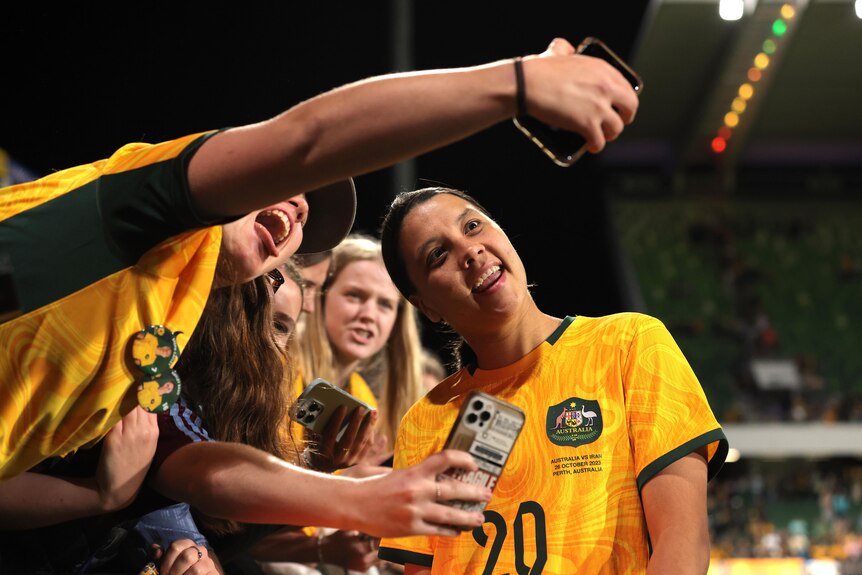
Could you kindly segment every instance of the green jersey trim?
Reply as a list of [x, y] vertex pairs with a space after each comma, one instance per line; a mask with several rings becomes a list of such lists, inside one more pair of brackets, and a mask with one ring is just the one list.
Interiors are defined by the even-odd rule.
[[410, 551], [384, 547], [380, 547], [378, 553], [378, 557], [383, 560], [403, 565], [410, 564], [431, 568], [433, 563], [433, 555], [429, 555]]
[[134, 265], [140, 256], [163, 241], [184, 231], [209, 225], [197, 218], [191, 203], [185, 171], [188, 162], [209, 134], [192, 141], [178, 156], [116, 174], [106, 174], [64, 194], [8, 218], [0, 223], [0, 245], [8, 258], [20, 309], [27, 313], [72, 294], [104, 278]]
[[717, 441], [719, 445], [714, 455], [708, 463], [708, 480], [712, 479], [722, 467], [728, 451], [728, 442], [722, 430], [718, 428], [690, 440], [660, 457], [645, 467], [637, 479], [638, 491], [642, 490], [645, 483], [669, 465], [696, 450]]
[[563, 334], [570, 325], [574, 321], [575, 317], [573, 316], [566, 316], [557, 328], [546, 340], [549, 345], [553, 346]]
[[[546, 338], [545, 342], [552, 346], [553, 346], [564, 333], [574, 320], [576, 316], [566, 316], [548, 338]], [[471, 376], [474, 376], [478, 368], [477, 364], [475, 362], [471, 362], [465, 366], [465, 368]]]

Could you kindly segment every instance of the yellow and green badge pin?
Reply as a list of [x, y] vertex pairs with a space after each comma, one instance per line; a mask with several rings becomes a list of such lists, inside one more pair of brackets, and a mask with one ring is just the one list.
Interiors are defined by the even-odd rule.
[[159, 413], [166, 412], [178, 399], [181, 388], [180, 376], [172, 368], [179, 356], [179, 351], [176, 339], [176, 334], [165, 326], [152, 325], [135, 334], [132, 339], [132, 356], [134, 365], [145, 375], [138, 387], [137, 396], [139, 405], [150, 412]]

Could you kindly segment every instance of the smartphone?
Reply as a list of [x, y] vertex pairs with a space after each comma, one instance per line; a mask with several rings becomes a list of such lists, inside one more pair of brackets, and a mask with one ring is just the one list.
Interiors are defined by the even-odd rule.
[[369, 411], [373, 410], [374, 408], [342, 389], [321, 378], [312, 381], [305, 389], [290, 409], [290, 418], [315, 433], [322, 434], [332, 416], [338, 407], [344, 405], [347, 409], [347, 415], [344, 419], [338, 432], [336, 439], [339, 440], [348, 426], [353, 416], [355, 407], [362, 407]]
[[[440, 480], [446, 477], [494, 489], [524, 424], [526, 417], [520, 408], [486, 393], [474, 390], [465, 401], [460, 410], [456, 421], [446, 441], [445, 448], [466, 451], [471, 454], [480, 468], [476, 471], [469, 472], [462, 469], [452, 468], [441, 474]], [[470, 511], [484, 511], [485, 502], [450, 501], [451, 506]]]
[[[516, 126], [547, 155], [557, 164], [563, 167], [572, 166], [586, 151], [586, 141], [580, 134], [550, 126], [528, 115], [512, 119]], [[627, 64], [599, 39], [592, 37], [587, 37], [577, 48], [578, 54], [601, 58], [611, 64], [622, 73], [638, 95], [643, 91], [643, 83], [641, 79]]]

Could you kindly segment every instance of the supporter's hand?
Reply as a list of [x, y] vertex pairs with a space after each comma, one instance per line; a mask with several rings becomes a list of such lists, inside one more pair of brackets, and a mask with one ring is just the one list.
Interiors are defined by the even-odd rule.
[[106, 512], [126, 507], [133, 501], [145, 477], [155, 452], [159, 433], [156, 414], [148, 412], [138, 405], [113, 427], [105, 437], [96, 474], [96, 482], [101, 500]]
[[617, 138], [626, 124], [630, 124], [634, 119], [639, 103], [636, 93], [623, 75], [610, 64], [599, 58], [577, 55], [573, 46], [566, 40], [557, 37], [541, 55], [524, 57], [523, 62], [527, 113], [553, 126], [576, 132], [585, 137], [588, 150], [593, 153], [601, 151], [607, 142]]
[[340, 428], [347, 414], [347, 407], [339, 406], [333, 414], [322, 435], [316, 438], [316, 448], [308, 451], [309, 463], [317, 470], [328, 472], [354, 465], [364, 460], [373, 445], [374, 428], [378, 417], [378, 410], [368, 411], [360, 407], [355, 408], [353, 416], [340, 440], [336, 440]]
[[378, 564], [377, 551], [379, 543], [379, 539], [354, 531], [336, 531], [323, 537], [321, 543], [321, 552], [324, 562], [340, 566], [355, 571], [364, 572]]
[[377, 466], [382, 465], [393, 457], [394, 451], [388, 447], [389, 443], [387, 435], [377, 434], [366, 452], [365, 458], [362, 462], [369, 465]]
[[159, 566], [159, 575], [222, 575], [223, 571], [213, 555], [212, 557], [207, 548], [188, 539], [174, 540], [165, 553], [158, 545], [154, 546], [152, 553], [154, 558]]
[[452, 467], [473, 471], [478, 468], [470, 453], [454, 450], [444, 450], [413, 466], [393, 471], [386, 475], [360, 480], [363, 489], [367, 491], [355, 499], [356, 504], [352, 510], [357, 525], [365, 525], [361, 531], [383, 537], [399, 537], [413, 534], [430, 535], [457, 536], [459, 532], [456, 528], [471, 529], [482, 524], [484, 518], [482, 512], [469, 512], [439, 503], [448, 500], [489, 501], [492, 493], [489, 489], [449, 479], [437, 480], [438, 475]]

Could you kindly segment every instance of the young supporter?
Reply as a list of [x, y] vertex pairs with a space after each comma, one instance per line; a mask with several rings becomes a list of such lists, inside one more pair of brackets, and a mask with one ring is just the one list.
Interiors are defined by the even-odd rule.
[[320, 377], [337, 385], [375, 408], [380, 400], [382, 414], [378, 424], [378, 432], [387, 438], [389, 451], [401, 417], [421, 395], [421, 344], [415, 310], [399, 293], [389, 276], [383, 263], [379, 241], [360, 234], [352, 234], [334, 248], [328, 277], [324, 285], [319, 306], [306, 320], [306, 329], [301, 342], [303, 355], [313, 377]]

